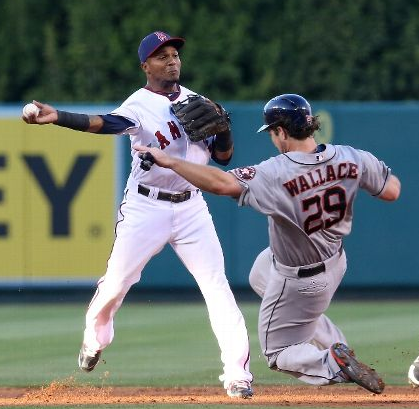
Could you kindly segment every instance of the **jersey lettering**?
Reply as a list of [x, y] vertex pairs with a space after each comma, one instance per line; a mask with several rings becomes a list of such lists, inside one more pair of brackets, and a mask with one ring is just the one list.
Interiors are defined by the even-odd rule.
[[[182, 135], [179, 129], [176, 124], [172, 121], [168, 122], [167, 122], [172, 138], [172, 140], [180, 139]], [[155, 135], [160, 145], [161, 150], [165, 149], [169, 144], [170, 146], [170, 142], [160, 131], [156, 131]]]
[[[325, 182], [325, 178], [324, 180], [323, 176], [321, 172], [323, 170], [319, 169], [316, 169], [317, 174], [318, 173], [319, 178], [318, 182], [319, 180], [319, 184], [324, 184]], [[313, 185], [312, 187], [314, 187]]]
[[167, 123], [169, 127], [170, 132], [172, 136], [173, 140], [175, 140], [179, 138], [182, 136], [179, 129], [175, 123], [174, 121], [169, 121], [171, 122], [167, 122]]
[[312, 171], [308, 172], [308, 175], [311, 181], [311, 186], [314, 187], [318, 186], [320, 183], [319, 181], [315, 181], [311, 172]]
[[158, 130], [155, 134], [156, 137], [160, 145], [160, 149], [165, 149], [169, 144], [170, 146], [170, 141], [168, 141], [166, 137], [159, 131]]
[[300, 193], [301, 193], [310, 189], [311, 187], [303, 175], [299, 176], [298, 178], [300, 189]]
[[304, 175], [300, 175], [293, 179], [282, 184], [287, 190], [291, 197], [294, 197], [310, 189], [312, 189], [318, 186], [334, 180], [347, 178], [354, 179], [358, 179], [358, 165], [350, 162], [343, 162], [336, 165], [329, 165], [324, 169], [316, 169], [315, 172], [309, 172]]
[[357, 179], [358, 175], [358, 166], [352, 163], [349, 163], [349, 172], [348, 170], [347, 178]]
[[346, 171], [347, 163], [340, 163], [338, 166], [338, 177], [339, 179], [343, 179], [347, 174], [347, 169]]
[[332, 165], [327, 165], [326, 170], [326, 180], [327, 182], [331, 181], [335, 181], [336, 179], [336, 175], [334, 169]]
[[296, 179], [293, 179], [289, 181], [283, 184], [283, 185], [288, 191], [291, 196], [294, 197], [294, 196], [299, 194], [299, 190], [298, 188]]

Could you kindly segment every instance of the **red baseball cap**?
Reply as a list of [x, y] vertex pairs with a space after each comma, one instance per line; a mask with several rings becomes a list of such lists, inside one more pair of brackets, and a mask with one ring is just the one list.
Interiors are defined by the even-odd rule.
[[141, 63], [145, 63], [146, 59], [161, 47], [167, 45], [173, 45], [176, 49], [180, 49], [185, 43], [185, 39], [178, 37], [172, 37], [168, 34], [161, 31], [157, 31], [148, 35], [142, 40], [138, 49], [138, 53]]

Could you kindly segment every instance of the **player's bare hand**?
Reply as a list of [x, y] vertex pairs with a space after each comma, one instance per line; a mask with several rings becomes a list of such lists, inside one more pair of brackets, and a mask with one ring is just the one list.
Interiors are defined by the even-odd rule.
[[51, 106], [34, 100], [33, 103], [35, 105], [40, 109], [38, 115], [33, 114], [26, 116], [22, 115], [22, 120], [29, 124], [38, 124], [40, 125], [53, 123], [58, 120], [57, 110]]
[[138, 151], [140, 155], [148, 152], [152, 155], [154, 162], [155, 163], [159, 166], [169, 168], [173, 160], [173, 158], [172, 158], [165, 153], [159, 149], [154, 147], [149, 147], [138, 144], [134, 144], [134, 149]]

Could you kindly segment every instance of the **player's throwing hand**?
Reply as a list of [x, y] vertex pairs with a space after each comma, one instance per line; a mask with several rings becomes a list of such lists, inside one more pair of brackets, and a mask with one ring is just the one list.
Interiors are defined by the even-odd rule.
[[57, 121], [58, 117], [57, 110], [50, 105], [44, 104], [34, 100], [33, 104], [40, 109], [38, 115], [22, 115], [22, 120], [29, 124], [37, 124], [41, 125], [53, 123]]

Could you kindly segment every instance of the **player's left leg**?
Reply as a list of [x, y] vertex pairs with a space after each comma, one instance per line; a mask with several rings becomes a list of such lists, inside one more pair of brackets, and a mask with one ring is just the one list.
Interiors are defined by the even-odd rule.
[[[259, 336], [261, 345], [270, 367], [290, 374], [305, 382], [316, 385], [322, 385], [345, 382], [354, 382], [375, 393], [381, 393], [384, 388], [384, 382], [373, 369], [359, 361], [355, 356], [354, 352], [345, 345], [343, 335], [337, 327], [328, 319], [323, 314], [327, 308], [346, 270], [346, 258], [344, 252], [324, 261], [326, 271], [312, 277], [298, 278], [297, 269], [289, 267], [277, 265], [277, 271], [272, 273], [267, 285], [261, 307], [259, 322]], [[322, 344], [322, 350], [313, 344]]]
[[174, 240], [170, 243], [175, 251], [196, 280], [207, 305], [211, 325], [221, 350], [221, 359], [224, 365], [224, 373], [222, 377], [226, 390], [232, 381], [243, 381], [248, 387], [247, 395], [251, 394], [250, 382], [254, 379], [249, 370], [250, 353], [248, 336], [243, 315], [238, 307], [225, 274], [223, 253], [210, 215], [205, 202], [200, 195], [187, 201], [176, 205], [175, 220], [176, 229], [173, 233]]
[[[266, 357], [270, 367], [290, 374], [309, 384], [322, 385], [348, 381], [340, 375], [341, 369], [331, 354], [329, 347], [334, 337], [340, 338], [338, 331], [331, 322], [322, 315], [329, 305], [334, 293], [342, 278], [346, 269], [346, 259], [343, 252], [342, 256], [336, 256], [334, 260], [326, 263], [326, 271], [313, 277], [299, 278], [295, 272], [277, 265], [278, 269], [273, 266], [261, 306], [259, 320], [259, 336], [262, 350]], [[327, 346], [323, 349], [319, 349], [310, 342], [314, 339]], [[333, 330], [333, 337], [325, 333], [329, 325]]]
[[314, 336], [310, 343], [314, 345], [320, 349], [326, 349], [335, 343], [339, 342], [341, 343], [348, 344], [345, 336], [341, 330], [323, 313], [318, 319]]

